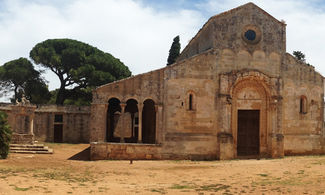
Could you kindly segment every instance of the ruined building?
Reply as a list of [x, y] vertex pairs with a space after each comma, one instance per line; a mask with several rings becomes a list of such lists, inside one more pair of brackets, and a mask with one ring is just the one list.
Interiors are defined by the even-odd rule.
[[285, 155], [310, 154], [324, 154], [323, 101], [323, 77], [310, 66], [299, 61], [286, 52], [286, 24], [276, 19], [251, 2], [239, 7], [212, 17], [207, 22], [185, 48], [176, 63], [167, 67], [98, 87], [93, 93], [93, 100], [90, 113], [90, 125], [91, 159], [231, 159], [239, 157], [281, 157]]
[[48, 142], [55, 142], [59, 143], [63, 142], [68, 143], [89, 143], [89, 126], [90, 110], [89, 106], [84, 106], [80, 107], [74, 106], [39, 105], [32, 105], [28, 103], [8, 104], [2, 103], [0, 106], [0, 111], [5, 111], [8, 115], [8, 121], [13, 131], [12, 143], [17, 144], [34, 144], [35, 141]]

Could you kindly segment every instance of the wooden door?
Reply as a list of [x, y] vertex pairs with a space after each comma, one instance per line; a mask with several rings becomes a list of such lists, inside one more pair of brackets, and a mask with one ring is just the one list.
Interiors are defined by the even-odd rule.
[[259, 141], [260, 143], [259, 134], [259, 125], [260, 111], [258, 110], [238, 110], [238, 122], [237, 143], [237, 154], [238, 156], [242, 156], [259, 155]]
[[54, 127], [54, 142], [58, 143], [62, 143], [63, 141], [63, 124], [55, 124]]

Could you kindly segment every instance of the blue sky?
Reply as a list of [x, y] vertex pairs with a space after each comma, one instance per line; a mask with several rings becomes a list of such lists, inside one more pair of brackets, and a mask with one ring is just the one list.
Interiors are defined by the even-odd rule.
[[[121, 59], [131, 70], [135, 74], [151, 71], [165, 66], [169, 48], [174, 37], [180, 34], [182, 49], [198, 31], [207, 20], [212, 16], [249, 2], [244, 0], [176, 0], [170, 1], [148, 0], [27, 0], [0, 0], [0, 65], [20, 57], [28, 57], [30, 51], [35, 44], [50, 38], [70, 38], [79, 40], [90, 44]], [[325, 0], [251, 0], [257, 5], [279, 20], [284, 20], [287, 24], [287, 52], [291, 54], [293, 50], [302, 50], [306, 55], [307, 61], [315, 66], [316, 70], [325, 75], [325, 64], [323, 60], [325, 40]], [[44, 76], [49, 82], [50, 89], [57, 88], [59, 83], [55, 75], [48, 73]]]

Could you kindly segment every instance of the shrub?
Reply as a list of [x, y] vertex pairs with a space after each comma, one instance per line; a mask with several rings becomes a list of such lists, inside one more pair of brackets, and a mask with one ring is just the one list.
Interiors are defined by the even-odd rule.
[[11, 140], [11, 136], [12, 132], [7, 120], [7, 114], [3, 112], [0, 111], [0, 159], [4, 159], [7, 158], [9, 151], [9, 145]]

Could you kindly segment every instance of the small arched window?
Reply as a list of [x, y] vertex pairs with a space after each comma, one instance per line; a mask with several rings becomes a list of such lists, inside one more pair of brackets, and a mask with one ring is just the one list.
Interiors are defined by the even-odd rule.
[[189, 111], [194, 111], [196, 107], [196, 102], [195, 93], [193, 91], [189, 91], [187, 94], [186, 101], [185, 100], [186, 104], [186, 109]]
[[306, 96], [301, 96], [300, 99], [300, 113], [302, 114], [306, 114], [307, 112], [307, 100]]
[[193, 94], [189, 94], [189, 110], [193, 110]]

